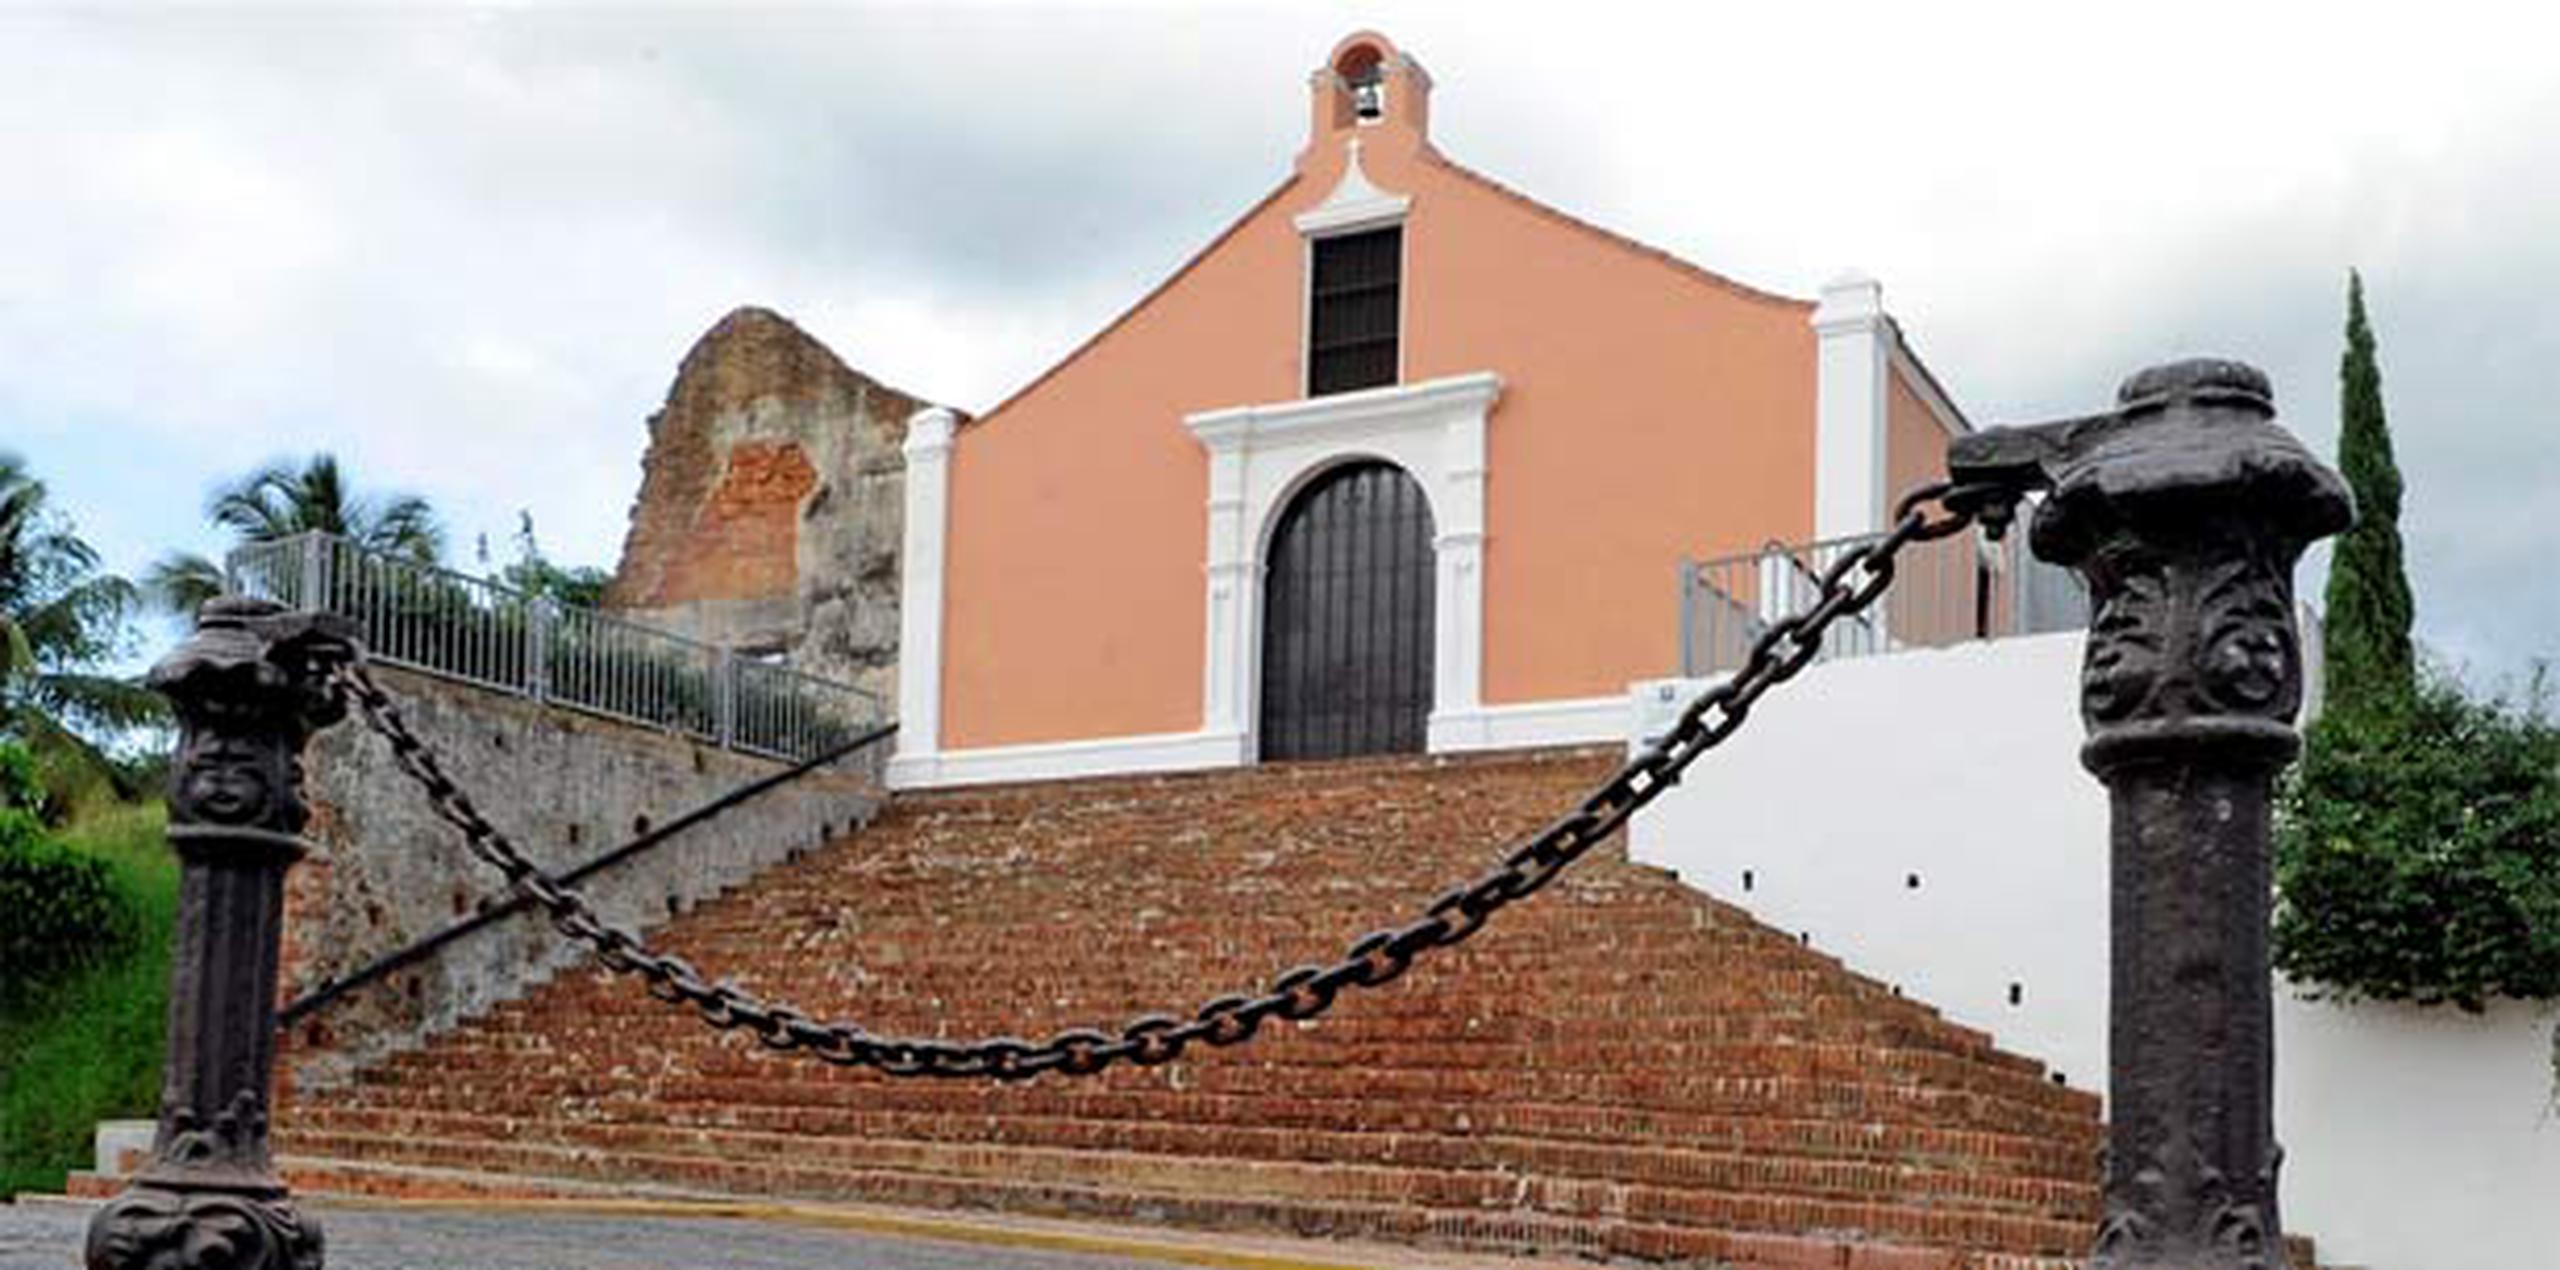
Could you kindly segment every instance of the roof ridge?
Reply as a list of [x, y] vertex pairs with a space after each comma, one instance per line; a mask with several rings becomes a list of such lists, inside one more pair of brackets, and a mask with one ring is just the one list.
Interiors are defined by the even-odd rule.
[[1042, 371], [975, 417], [964, 417], [963, 422], [973, 426], [987, 422], [1062, 372], [1112, 333], [1120, 329], [1236, 235], [1261, 212], [1301, 182], [1302, 175], [1293, 171], [1111, 320], [1072, 347]]
[[1652, 258], [1749, 299], [1812, 308], [1815, 301], [1756, 287], [1692, 262], [1669, 251], [1625, 235], [1533, 197], [1493, 177], [1450, 158], [1436, 146], [1426, 143], [1418, 150], [1421, 157], [1543, 215], [1627, 249]]
[[1926, 388], [1937, 396], [1955, 416], [1962, 430], [1968, 432], [1977, 430], [1977, 426], [1969, 414], [1919, 352], [1898, 319], [1888, 311], [1884, 319], [1901, 354], [1919, 374]]

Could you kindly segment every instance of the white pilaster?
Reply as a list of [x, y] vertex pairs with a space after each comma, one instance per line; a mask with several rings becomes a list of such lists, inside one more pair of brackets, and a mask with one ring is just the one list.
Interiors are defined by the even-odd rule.
[[1886, 432], [1892, 336], [1882, 304], [1880, 283], [1854, 270], [1825, 285], [1811, 323], [1817, 335], [1815, 537], [1823, 541], [1882, 529], [1887, 511]]
[[930, 407], [910, 416], [904, 447], [904, 514], [901, 562], [900, 653], [896, 753], [889, 766], [892, 786], [933, 783], [938, 773], [943, 617], [950, 454], [957, 418], [948, 408]]
[[1248, 730], [1244, 714], [1253, 695], [1244, 678], [1258, 662], [1251, 643], [1258, 598], [1259, 570], [1256, 566], [1254, 527], [1249, 523], [1246, 493], [1247, 452], [1242, 431], [1211, 431], [1199, 435], [1209, 454], [1208, 536], [1205, 584], [1207, 648], [1203, 688], [1203, 731], [1214, 735], [1241, 734]]
[[1440, 438], [1445, 460], [1435, 504], [1439, 514], [1436, 539], [1434, 705], [1426, 724], [1428, 749], [1436, 753], [1464, 747], [1460, 735], [1482, 707], [1484, 499], [1486, 468], [1484, 410], [1452, 413]]

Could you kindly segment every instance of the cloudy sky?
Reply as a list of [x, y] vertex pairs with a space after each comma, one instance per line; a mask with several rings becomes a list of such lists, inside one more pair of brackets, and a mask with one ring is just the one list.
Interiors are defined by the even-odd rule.
[[994, 403], [1132, 300], [1282, 176], [1305, 131], [1304, 77], [1342, 33], [1377, 25], [1435, 73], [1434, 139], [1455, 157], [1575, 212], [1757, 285], [1804, 296], [1849, 265], [1875, 273], [1917, 343], [1977, 421], [2022, 421], [2102, 406], [2127, 370], [2182, 352], [2234, 354], [2270, 369], [2289, 423], [2325, 452], [2335, 444], [2335, 371], [2346, 269], [2366, 272], [2409, 497], [2407, 531], [2424, 639], [2486, 681], [2560, 652], [2560, 575], [2544, 542], [2560, 525], [2560, 26], [2533, 6], [2145, 5], [1460, 4], [924, 7], [0, 8], [0, 447], [24, 453], [120, 569], [174, 546], [216, 547], [199, 516], [207, 487], [273, 457], [334, 449], [369, 482], [425, 493], [449, 514], [459, 548], [531, 511], [555, 556], [610, 565], [636, 488], [645, 423], [692, 338], [736, 304], [777, 307], [881, 380], [971, 409]]

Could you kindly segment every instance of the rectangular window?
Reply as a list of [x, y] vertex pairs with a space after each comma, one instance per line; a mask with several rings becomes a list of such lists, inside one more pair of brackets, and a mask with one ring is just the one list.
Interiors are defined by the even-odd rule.
[[1317, 239], [1313, 242], [1309, 340], [1309, 396], [1319, 396], [1397, 383], [1399, 355], [1401, 225]]

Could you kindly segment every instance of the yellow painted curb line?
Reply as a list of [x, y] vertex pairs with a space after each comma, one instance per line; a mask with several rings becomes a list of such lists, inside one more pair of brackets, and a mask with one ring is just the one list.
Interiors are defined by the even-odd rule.
[[465, 1211], [491, 1213], [550, 1213], [651, 1217], [750, 1219], [988, 1246], [1127, 1257], [1220, 1270], [1376, 1270], [1365, 1264], [1230, 1250], [1066, 1231], [979, 1225], [926, 1218], [899, 1217], [845, 1209], [768, 1202], [655, 1199], [402, 1199], [321, 1193], [308, 1197], [335, 1207]]

